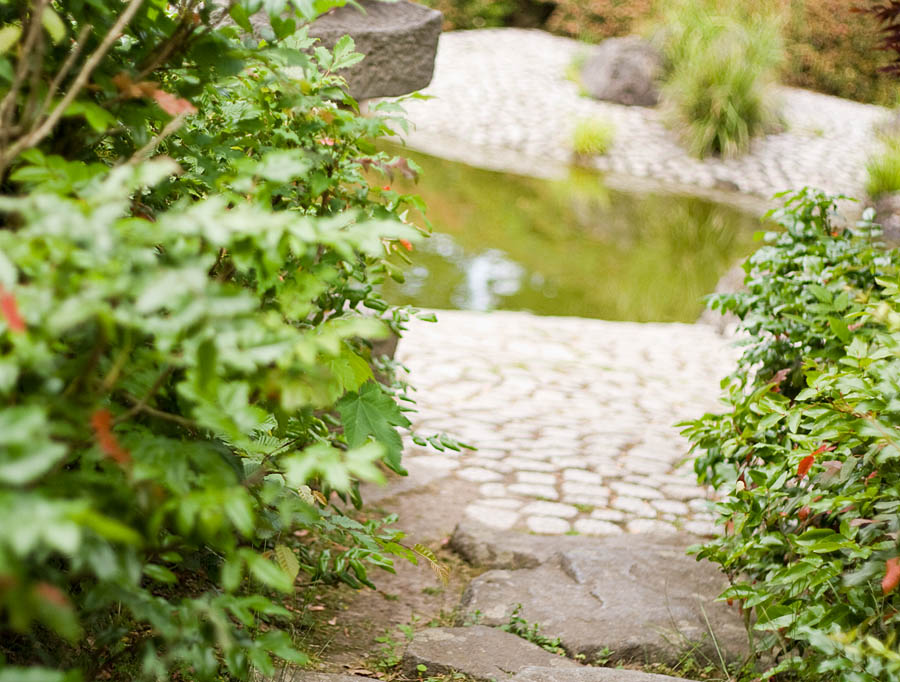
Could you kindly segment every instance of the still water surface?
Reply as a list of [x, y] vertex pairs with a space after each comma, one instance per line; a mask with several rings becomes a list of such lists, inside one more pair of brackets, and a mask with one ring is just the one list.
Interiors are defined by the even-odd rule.
[[721, 274], [754, 249], [753, 233], [761, 229], [759, 219], [734, 208], [691, 197], [660, 194], [634, 194], [606, 189], [600, 175], [575, 168], [566, 180], [545, 180], [487, 171], [402, 150], [402, 154], [418, 162], [423, 172], [417, 184], [396, 182], [395, 189], [419, 194], [425, 201], [435, 235], [418, 244], [402, 285], [390, 281], [384, 288], [389, 302], [427, 307], [475, 310], [522, 310], [544, 315], [566, 315], [613, 320], [694, 322], [703, 308], [702, 297], [713, 290]]

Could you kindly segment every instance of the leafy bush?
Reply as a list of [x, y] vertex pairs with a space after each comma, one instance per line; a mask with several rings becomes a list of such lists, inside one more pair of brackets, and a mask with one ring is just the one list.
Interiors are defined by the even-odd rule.
[[741, 317], [746, 347], [734, 374], [724, 381], [729, 411], [690, 422], [685, 430], [699, 455], [694, 464], [700, 480], [718, 486], [723, 496], [716, 510], [725, 533], [698, 549], [698, 555], [721, 565], [733, 582], [722, 598], [737, 601], [751, 623], [755, 616], [756, 651], [776, 651], [777, 661], [770, 672], [793, 671], [806, 678], [851, 682], [900, 681], [898, 638], [900, 634], [900, 540], [900, 445], [896, 440], [900, 375], [900, 252], [883, 250], [874, 240], [878, 233], [870, 210], [855, 227], [844, 227], [833, 216], [835, 198], [808, 189], [786, 196], [785, 206], [773, 215], [785, 231], [767, 233], [766, 244], [745, 263], [747, 293], [712, 296], [711, 305]]
[[402, 217], [414, 198], [366, 184], [365, 170], [412, 173], [407, 161], [376, 152], [371, 140], [393, 130], [384, 113], [362, 118], [337, 72], [362, 58], [345, 38], [331, 52], [315, 45], [296, 25], [343, 1], [319, 0], [285, 20], [286, 1], [265, 3], [273, 22], [265, 40], [249, 39], [251, 1], [230, 3], [230, 25], [198, 2], [49, 3], [20, 1], [0, 3], [0, 395], [0, 663], [4, 679], [212, 678], [273, 673], [273, 656], [300, 663], [306, 659], [289, 637], [292, 614], [273, 596], [292, 593], [300, 574], [308, 584], [371, 585], [370, 568], [392, 569], [391, 556], [434, 558], [426, 549], [404, 547], [401, 534], [378, 521], [355, 520], [339, 499], [359, 505], [358, 480], [381, 480], [383, 466], [403, 474], [399, 428], [405, 427], [403, 383], [379, 383], [370, 340], [401, 329], [408, 313], [388, 307], [376, 288], [385, 275], [400, 276], [397, 263], [420, 233]]
[[900, 191], [900, 138], [892, 136], [883, 140], [884, 146], [883, 150], [866, 164], [867, 177], [866, 190], [870, 197], [877, 198], [882, 195]]
[[747, 150], [752, 137], [772, 128], [778, 119], [770, 87], [774, 82], [775, 71], [781, 59], [782, 51], [777, 15], [763, 9], [750, 9], [732, 0], [679, 0], [659, 4], [656, 33], [663, 50], [667, 73], [662, 90], [663, 103], [674, 126], [679, 129], [691, 153], [701, 157], [713, 154], [732, 156]]
[[615, 127], [608, 121], [599, 118], [581, 119], [576, 123], [573, 133], [573, 151], [578, 156], [602, 155], [606, 153], [612, 145], [615, 134]]

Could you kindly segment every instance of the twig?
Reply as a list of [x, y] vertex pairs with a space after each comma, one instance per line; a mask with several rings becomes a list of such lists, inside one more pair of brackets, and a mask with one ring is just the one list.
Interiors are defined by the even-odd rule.
[[140, 149], [128, 160], [127, 164], [134, 165], [148, 158], [158, 145], [166, 138], [180, 128], [188, 114], [179, 114], [166, 125], [161, 132], [148, 142], [145, 146]]
[[129, 4], [103, 39], [98, 47], [88, 58], [65, 95], [43, 122], [36, 128], [13, 144], [0, 158], [0, 176], [4, 172], [9, 163], [21, 152], [36, 145], [48, 135], [61, 118], [68, 107], [86, 86], [92, 74], [111, 48], [140, 7], [144, 0], [130, 0]]
[[141, 406], [139, 412], [167, 421], [170, 421], [190, 430], [196, 430], [197, 424], [193, 421], [177, 415], [152, 408], [146, 405], [142, 405], [140, 400], [128, 393], [123, 393], [123, 397], [132, 404]]
[[40, 34], [43, 11], [50, 0], [38, 0], [37, 6], [32, 13], [25, 40], [22, 45], [19, 59], [13, 81], [7, 94], [0, 102], [0, 130], [7, 128], [12, 122], [8, 119], [14, 108], [20, 89], [30, 67], [39, 65], [32, 63], [31, 52], [34, 45]]
[[133, 416], [147, 407], [147, 403], [159, 389], [162, 384], [171, 373], [173, 369], [170, 365], [164, 369], [164, 370], [157, 378], [144, 396], [130, 410], [116, 418], [112, 423], [115, 425], [128, 420]]
[[70, 52], [65, 61], [49, 86], [47, 93], [36, 117], [37, 121], [45, 114], [51, 103], [53, 98], [62, 82], [71, 70], [85, 45], [87, 37], [92, 29], [92, 25], [86, 23], [80, 31], [78, 36]]

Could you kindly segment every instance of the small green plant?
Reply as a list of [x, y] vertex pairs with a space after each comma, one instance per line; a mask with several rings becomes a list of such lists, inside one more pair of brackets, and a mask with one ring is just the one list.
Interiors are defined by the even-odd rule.
[[867, 175], [866, 190], [870, 197], [874, 199], [886, 194], [900, 191], [900, 137], [896, 136], [882, 137], [883, 149], [866, 164]]
[[739, 0], [676, 0], [656, 3], [656, 39], [662, 47], [666, 66], [666, 74], [662, 92], [663, 104], [672, 125], [679, 130], [691, 153], [699, 157], [713, 155], [734, 156], [747, 150], [752, 137], [776, 128], [779, 120], [771, 88], [783, 56], [779, 17], [776, 11], [749, 5]]
[[715, 295], [710, 306], [737, 314], [746, 333], [745, 349], [735, 372], [722, 383], [730, 410], [687, 423], [685, 432], [694, 444], [698, 478], [719, 488], [722, 497], [716, 508], [723, 533], [696, 550], [698, 556], [720, 564], [733, 582], [721, 598], [739, 602], [746, 615], [753, 650], [776, 652], [775, 662], [765, 677], [784, 672], [804, 679], [840, 682], [900, 682], [900, 438], [900, 404], [900, 251], [883, 249], [875, 240], [879, 233], [869, 209], [854, 227], [841, 222], [834, 216], [836, 198], [809, 189], [784, 195], [785, 205], [771, 215], [784, 229], [765, 234], [765, 244], [746, 262], [746, 293]]
[[566, 652], [562, 646], [559, 638], [549, 637], [540, 633], [540, 625], [537, 623], [529, 623], [525, 618], [521, 616], [522, 604], [517, 604], [510, 615], [509, 622], [498, 627], [502, 630], [508, 632], [522, 638], [539, 646], [551, 653], [564, 656]]
[[596, 118], [583, 119], [576, 122], [573, 134], [573, 150], [576, 157], [587, 157], [597, 155], [602, 155], [608, 152], [613, 143], [615, 135], [615, 127], [608, 121]]

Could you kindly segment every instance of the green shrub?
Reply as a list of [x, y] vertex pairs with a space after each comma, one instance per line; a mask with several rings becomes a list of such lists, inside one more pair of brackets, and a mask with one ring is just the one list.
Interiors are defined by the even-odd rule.
[[900, 420], [897, 399], [900, 383], [900, 251], [886, 251], [872, 240], [878, 233], [869, 210], [857, 227], [843, 227], [833, 217], [834, 199], [809, 189], [786, 196], [786, 206], [773, 214], [785, 231], [767, 233], [764, 246], [745, 263], [747, 293], [712, 296], [710, 306], [738, 314], [746, 334], [745, 349], [734, 374], [724, 381], [729, 412], [706, 416], [685, 426], [697, 454], [695, 468], [701, 481], [717, 485], [723, 498], [715, 507], [724, 533], [698, 549], [698, 555], [721, 565], [733, 583], [722, 597], [734, 601], [755, 618], [756, 651], [777, 653], [772, 672], [792, 671], [807, 679], [847, 682], [897, 682], [900, 678], [900, 594], [896, 588], [900, 575], [900, 443], [896, 436]]
[[867, 176], [866, 190], [870, 197], [877, 198], [882, 195], [900, 191], [900, 138], [893, 137], [883, 139], [884, 149], [868, 162], [866, 166]]
[[690, 152], [700, 157], [711, 155], [733, 156], [747, 150], [752, 137], [773, 128], [778, 118], [771, 90], [776, 69], [782, 57], [778, 20], [774, 12], [748, 9], [733, 0], [679, 0], [659, 4], [656, 33], [663, 50], [667, 72], [662, 90], [663, 103], [671, 122], [681, 133]]
[[[291, 640], [292, 613], [278, 602], [301, 584], [371, 586], [370, 568], [392, 569], [391, 556], [434, 558], [423, 548], [406, 548], [386, 522], [357, 520], [342, 501], [359, 505], [358, 480], [381, 480], [384, 466], [402, 474], [400, 428], [406, 427], [403, 384], [377, 382], [370, 340], [401, 329], [408, 312], [389, 308], [376, 287], [386, 275], [400, 276], [397, 262], [420, 232], [401, 218], [413, 198], [366, 184], [364, 171], [412, 172], [406, 161], [375, 152], [372, 140], [393, 130], [382, 112], [362, 118], [337, 72], [361, 59], [347, 38], [330, 51], [316, 47], [297, 26], [316, 12], [281, 18], [287, 2], [266, 2], [275, 30], [262, 42], [216, 20], [207, 2], [35, 3], [20, 1], [0, 3], [0, 101], [0, 392], [0, 665], [3, 679], [216, 679], [274, 673], [273, 657], [295, 662], [307, 660]], [[255, 2], [231, 3], [231, 18], [246, 30]], [[316, 0], [319, 12], [343, 2]]]
[[615, 127], [608, 121], [599, 118], [581, 119], [576, 123], [573, 133], [573, 151], [578, 156], [604, 155], [612, 146], [615, 134]]

